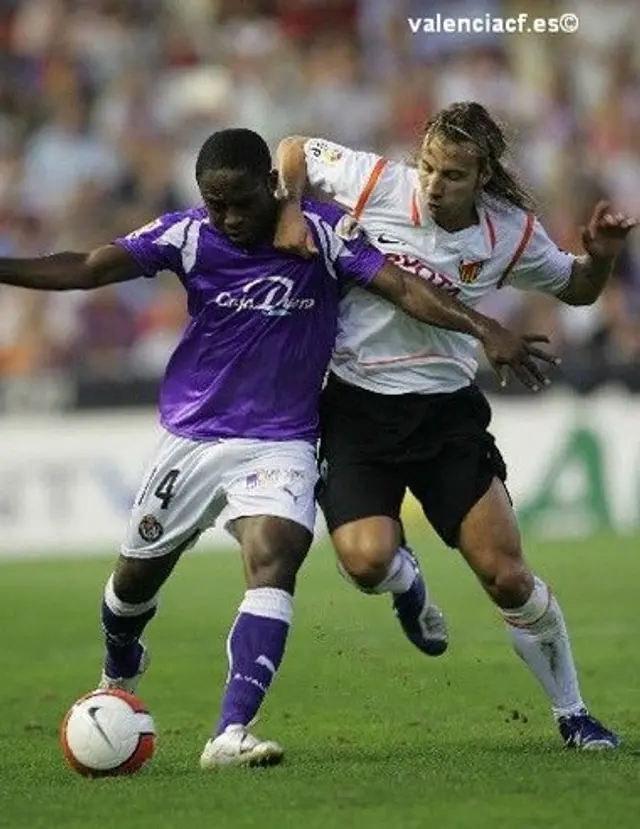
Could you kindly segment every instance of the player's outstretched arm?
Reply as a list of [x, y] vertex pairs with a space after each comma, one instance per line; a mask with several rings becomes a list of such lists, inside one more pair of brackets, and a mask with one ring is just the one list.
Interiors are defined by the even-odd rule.
[[548, 385], [549, 381], [533, 360], [536, 359], [554, 365], [559, 362], [556, 357], [538, 348], [534, 343], [549, 343], [547, 336], [537, 335], [517, 336], [496, 321], [468, 307], [441, 289], [437, 288], [415, 275], [404, 271], [387, 261], [368, 285], [368, 289], [403, 309], [408, 315], [433, 326], [472, 335], [481, 342], [490, 363], [498, 375], [502, 386], [506, 385], [507, 371], [511, 370], [524, 385], [536, 392], [543, 385]]
[[566, 304], [576, 306], [593, 304], [601, 294], [612, 271], [615, 260], [622, 250], [628, 235], [640, 222], [636, 219], [622, 213], [613, 213], [609, 202], [601, 201], [596, 205], [587, 227], [582, 230], [582, 240], [587, 255], [577, 257], [573, 265], [570, 280], [567, 286], [557, 297]]
[[61, 291], [66, 290], [87, 290], [115, 283], [128, 281], [143, 275], [140, 266], [128, 251], [118, 245], [106, 245], [87, 253], [62, 252], [31, 259], [7, 258], [0, 258], [0, 283], [15, 286], [39, 290]]
[[487, 328], [499, 324], [467, 306], [451, 295], [421, 278], [398, 267], [390, 262], [386, 262], [368, 285], [368, 289], [403, 309], [406, 313], [422, 322], [437, 327], [472, 335], [481, 341], [486, 334]]

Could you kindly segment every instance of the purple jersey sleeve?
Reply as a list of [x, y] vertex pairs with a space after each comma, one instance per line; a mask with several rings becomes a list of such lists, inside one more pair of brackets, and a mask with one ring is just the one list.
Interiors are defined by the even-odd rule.
[[170, 270], [180, 276], [184, 276], [184, 252], [188, 239], [190, 226], [194, 219], [184, 213], [172, 213], [160, 217], [123, 237], [115, 239], [113, 243], [126, 249], [135, 259], [146, 277], [154, 277], [163, 270]]
[[386, 262], [384, 254], [369, 243], [364, 231], [355, 218], [333, 205], [315, 203], [313, 207], [305, 205], [305, 215], [310, 222], [318, 245], [327, 263], [328, 269], [333, 272], [341, 282], [354, 282], [363, 287], [369, 285]]

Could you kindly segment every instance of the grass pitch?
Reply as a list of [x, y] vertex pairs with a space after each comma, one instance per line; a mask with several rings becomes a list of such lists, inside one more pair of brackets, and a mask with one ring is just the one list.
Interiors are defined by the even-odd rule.
[[238, 556], [206, 554], [186, 557], [165, 589], [160, 613], [146, 636], [155, 660], [139, 691], [154, 715], [159, 733], [156, 758], [138, 777], [85, 781], [64, 766], [57, 740], [58, 725], [69, 704], [96, 684], [101, 657], [98, 605], [112, 558], [0, 564], [0, 826], [12, 829], [248, 829], [253, 826], [268, 829], [414, 829], [481, 829], [509, 825], [524, 829], [636, 828], [640, 825], [640, 763], [638, 611], [640, 539], [604, 537], [581, 543], [529, 544], [529, 561], [554, 587], [563, 604], [582, 677], [583, 692], [594, 713], [622, 732], [625, 747], [616, 755], [577, 754], [563, 749], [543, 696], [510, 648], [500, 620], [457, 555], [413, 534], [435, 597], [448, 614], [452, 638], [449, 653], [438, 659], [425, 658], [403, 638], [386, 598], [362, 596], [339, 580], [328, 547], [316, 544], [300, 581], [289, 652], [255, 731], [285, 744], [286, 762], [276, 769], [232, 769], [207, 774], [198, 769], [198, 756], [216, 717], [226, 665], [224, 640], [242, 591]]

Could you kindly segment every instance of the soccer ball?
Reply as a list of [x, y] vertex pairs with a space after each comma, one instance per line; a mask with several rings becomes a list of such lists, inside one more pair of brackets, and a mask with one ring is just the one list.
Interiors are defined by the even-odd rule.
[[63, 753], [70, 766], [81, 775], [92, 777], [134, 774], [153, 756], [155, 745], [155, 730], [153, 720], [144, 704], [135, 695], [119, 690], [99, 690], [86, 695], [75, 702], [67, 713], [61, 725], [60, 737]]

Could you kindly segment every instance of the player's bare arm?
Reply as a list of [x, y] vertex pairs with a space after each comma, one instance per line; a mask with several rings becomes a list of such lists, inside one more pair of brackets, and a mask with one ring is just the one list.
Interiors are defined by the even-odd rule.
[[609, 202], [601, 201], [596, 206], [589, 222], [582, 234], [582, 240], [586, 253], [575, 260], [572, 270], [569, 283], [559, 296], [560, 300], [569, 305], [577, 306], [593, 304], [601, 294], [612, 272], [615, 260], [622, 250], [628, 235], [639, 223], [638, 218], [633, 218], [623, 213], [613, 213]]
[[549, 343], [548, 337], [540, 335], [517, 336], [496, 321], [470, 308], [424, 280], [388, 262], [383, 266], [369, 286], [369, 290], [386, 299], [404, 310], [407, 314], [427, 324], [472, 335], [481, 342], [489, 361], [505, 386], [505, 369], [510, 369], [524, 385], [535, 391], [549, 382], [533, 359], [537, 359], [549, 364], [557, 364], [557, 358], [537, 347], [534, 343]]
[[281, 141], [276, 151], [276, 165], [279, 172], [279, 197], [289, 199], [299, 203], [308, 184], [304, 145], [310, 139], [302, 136], [290, 136]]
[[25, 259], [11, 258], [0, 258], [0, 283], [29, 289], [58, 291], [71, 290], [87, 290], [134, 279], [142, 275], [141, 269], [131, 254], [123, 248], [116, 245], [105, 245], [87, 253], [63, 252], [41, 257]]
[[304, 146], [308, 138], [299, 136], [292, 136], [281, 140], [276, 152], [276, 163], [279, 173], [278, 197], [283, 201], [282, 207], [273, 245], [280, 250], [307, 258], [317, 253], [314, 241], [302, 211], [301, 200], [308, 184]]

